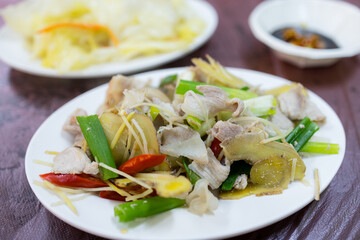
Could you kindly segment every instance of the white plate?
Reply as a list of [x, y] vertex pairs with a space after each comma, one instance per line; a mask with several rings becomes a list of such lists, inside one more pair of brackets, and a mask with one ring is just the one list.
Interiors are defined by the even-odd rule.
[[212, 36], [216, 29], [218, 22], [218, 17], [215, 9], [208, 3], [202, 0], [186, 0], [190, 8], [194, 10], [204, 21], [206, 26], [202, 34], [196, 38], [194, 42], [190, 44], [188, 48], [184, 50], [135, 59], [127, 62], [112, 62], [94, 65], [82, 70], [73, 71], [62, 74], [53, 69], [42, 67], [40, 59], [34, 59], [24, 47], [24, 39], [7, 26], [0, 27], [0, 60], [20, 71], [36, 75], [55, 78], [92, 78], [115, 75], [120, 73], [123, 74], [141, 71], [148, 69], [153, 68], [180, 58], [194, 51], [204, 44]]
[[[33, 191], [43, 205], [56, 216], [67, 223], [84, 231], [100, 236], [110, 238], [119, 239], [217, 239], [246, 233], [267, 226], [288, 216], [299, 210], [309, 203], [314, 200], [313, 173], [315, 167], [319, 169], [321, 192], [327, 187], [339, 168], [344, 157], [345, 145], [345, 134], [341, 123], [337, 115], [327, 103], [309, 90], [310, 97], [327, 117], [326, 124], [315, 134], [340, 145], [340, 151], [338, 155], [322, 155], [303, 159], [307, 167], [305, 179], [313, 186], [306, 186], [299, 182], [292, 182], [284, 194], [260, 197], [251, 196], [238, 200], [220, 200], [218, 209], [211, 215], [198, 216], [190, 213], [185, 209], [177, 209], [148, 218], [141, 222], [133, 223], [129, 225], [121, 225], [116, 222], [113, 215], [113, 208], [119, 202], [103, 199], [96, 196], [91, 196], [74, 204], [80, 214], [76, 217], [65, 205], [53, 207], [51, 203], [58, 201], [58, 197], [52, 193], [34, 184], [33, 180], [40, 180], [39, 175], [51, 171], [48, 167], [36, 164], [32, 160], [37, 159], [52, 162], [52, 156], [44, 154], [44, 150], [60, 151], [72, 144], [70, 136], [61, 131], [62, 125], [70, 114], [77, 108], [84, 108], [89, 114], [93, 114], [104, 99], [107, 86], [107, 83], [87, 92], [67, 103], [51, 115], [40, 127], [32, 138], [28, 147], [25, 159], [25, 169], [29, 183]], [[229, 68], [232, 73], [255, 85], [261, 84], [262, 90], [288, 84], [287, 80], [268, 74], [248, 70]], [[144, 73], [137, 76], [141, 79], [146, 80], [151, 78], [155, 87], [159, 83], [159, 79], [167, 75], [181, 72], [185, 68], [176, 68]], [[120, 233], [122, 228], [128, 228], [127, 234]]]

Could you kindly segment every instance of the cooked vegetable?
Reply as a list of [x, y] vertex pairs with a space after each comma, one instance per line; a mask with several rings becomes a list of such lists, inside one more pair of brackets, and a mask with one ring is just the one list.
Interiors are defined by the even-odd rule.
[[151, 119], [154, 121], [158, 115], [159, 115], [160, 111], [159, 109], [153, 106], [151, 106], [150, 109], [149, 114], [150, 112]]
[[230, 191], [225, 191], [220, 193], [219, 196], [220, 199], [233, 200], [238, 199], [252, 195], [260, 196], [267, 195], [281, 194], [283, 190], [279, 187], [280, 188], [269, 188], [264, 186], [252, 184], [248, 184], [248, 185], [245, 189], [239, 190], [234, 189]]
[[202, 122], [199, 129], [196, 131], [201, 135], [199, 136], [203, 137], [209, 129], [211, 129], [216, 122], [215, 118], [214, 117], [212, 118], [207, 119], [207, 121]]
[[327, 154], [338, 154], [339, 150], [339, 145], [337, 144], [326, 143], [316, 142], [307, 142], [300, 150], [300, 152], [316, 153]]
[[126, 197], [122, 196], [114, 191], [100, 191], [99, 196], [99, 197], [111, 200], [124, 201], [125, 201]]
[[222, 150], [221, 145], [220, 147], [221, 141], [216, 138], [214, 138], [211, 144], [210, 148], [214, 154], [215, 157], [217, 158]]
[[302, 147], [306, 144], [316, 131], [320, 130], [319, 129], [318, 125], [314, 122], [313, 122], [307, 117], [305, 117], [295, 128], [286, 138], [286, 141], [293, 145], [296, 151], [300, 151]]
[[292, 161], [293, 158], [297, 159], [296, 166], [295, 179], [298, 180], [302, 179], [305, 175], [305, 170], [306, 168], [304, 162], [294, 148], [288, 144], [273, 141], [263, 144], [261, 142], [265, 136], [260, 132], [256, 133], [247, 133], [239, 135], [232, 139], [227, 139], [221, 143], [222, 149], [223, 147], [225, 157], [229, 160], [234, 160], [243, 159], [252, 164], [254, 164], [258, 161], [263, 160], [275, 155], [278, 156], [283, 156]]
[[237, 89], [225, 87], [217, 85], [209, 84], [198, 82], [184, 80], [180, 80], [178, 87], [176, 89], [176, 94], [184, 95], [187, 91], [191, 90], [198, 94], [203, 94], [197, 90], [195, 86], [204, 85], [208, 85], [215, 86], [225, 91], [227, 94], [229, 98], [238, 98], [242, 100], [250, 99], [258, 96], [254, 92]]
[[288, 135], [285, 139], [290, 144], [294, 142], [295, 140], [301, 133], [305, 128], [311, 121], [308, 117], [305, 117]]
[[250, 174], [251, 165], [250, 165], [244, 161], [240, 160], [241, 161], [235, 161], [231, 166], [230, 172], [227, 178], [223, 183], [221, 187], [221, 190], [226, 191], [230, 191], [233, 187], [237, 177], [242, 174], [245, 174], [249, 176]]
[[295, 139], [293, 143], [292, 143], [296, 151], [300, 151], [301, 149], [309, 140], [314, 134], [315, 132], [319, 130], [319, 129], [318, 125], [314, 122], [311, 122], [297, 138]]
[[114, 208], [114, 213], [118, 218], [120, 222], [128, 222], [134, 220], [138, 218], [142, 218], [150, 216], [157, 214], [179, 207], [184, 206], [186, 202], [182, 199], [174, 198], [165, 198], [157, 196], [149, 198], [140, 200], [132, 201], [134, 202], [124, 203], [119, 205]]
[[237, 77], [228, 72], [223, 66], [208, 55], [207, 54], [207, 59], [209, 63], [199, 58], [195, 58], [191, 60], [194, 64], [203, 74], [207, 76], [208, 83], [212, 84], [221, 85], [233, 88], [239, 88], [250, 85], [238, 77]]
[[118, 45], [119, 43], [119, 41], [114, 33], [106, 26], [98, 24], [86, 24], [82, 23], [66, 22], [60, 22], [62, 23], [57, 23], [46, 27], [37, 31], [38, 34], [47, 33], [55, 30], [61, 28], [76, 28], [88, 30], [97, 31], [105, 31], [109, 36], [114, 45]]
[[162, 163], [166, 159], [166, 155], [162, 154], [163, 155], [157, 155], [145, 154], [143, 155], [139, 155], [132, 158], [127, 161], [121, 165], [118, 169], [121, 171], [125, 172], [125, 173], [133, 175], [144, 170], [148, 168], [154, 167]]
[[174, 82], [175, 81], [176, 81], [178, 75], [176, 74], [172, 75], [170, 75], [166, 77], [163, 79], [162, 80], [159, 86], [159, 87], [163, 87], [163, 86]]
[[[142, 114], [133, 112], [127, 115], [126, 118], [110, 112], [106, 112], [101, 115], [100, 120], [106, 134], [108, 142], [115, 143], [111, 151], [118, 166], [127, 161], [131, 151], [133, 156], [145, 154], [159, 154], [159, 146], [157, 140], [155, 128], [150, 118]], [[161, 165], [165, 170], [169, 168], [165, 165]], [[147, 149], [146, 153], [140, 149]], [[127, 125], [124, 121], [125, 118], [127, 121]], [[134, 143], [138, 146], [134, 148]], [[130, 132], [129, 126], [132, 128]]]
[[[103, 129], [97, 115], [86, 116], [78, 116], [77, 119], [78, 123], [91, 151], [97, 162], [100, 162], [114, 168], [116, 167], [115, 162], [113, 157]], [[115, 173], [101, 167], [100, 168], [102, 175], [102, 179], [105, 180], [118, 177], [119, 176]]]
[[270, 95], [265, 95], [263, 96], [256, 97], [254, 98], [248, 99], [244, 101], [245, 107], [249, 108], [250, 111], [256, 116], [263, 116], [272, 115], [276, 113], [276, 100], [274, 96]]
[[[120, 116], [111, 112], [106, 112], [101, 115], [99, 119], [111, 148], [111, 152], [115, 161], [117, 167], [127, 160], [124, 153], [126, 150], [126, 144], [129, 133], [125, 126]], [[122, 132], [119, 131], [120, 127], [122, 127]]]
[[[162, 173], [140, 173], [135, 175], [136, 179], [140, 180], [147, 183], [153, 187], [156, 191], [157, 195], [163, 197], [181, 197], [187, 194], [191, 189], [191, 183], [186, 177], [182, 176], [177, 176], [170, 175], [167, 171]], [[114, 181], [120, 186], [123, 184], [121, 180]]]
[[188, 115], [186, 118], [187, 123], [195, 130], [197, 131], [200, 130], [201, 124], [204, 122], [202, 121], [196, 117], [194, 116]]
[[101, 187], [105, 187], [108, 185], [99, 179], [86, 174], [66, 174], [46, 173], [48, 174], [44, 174], [40, 175], [41, 178], [53, 184], [55, 184], [59, 186], [72, 187], [93, 188]]
[[190, 169], [189, 169], [188, 165], [190, 164], [188, 158], [184, 157], [182, 157], [183, 161], [183, 165], [186, 171], [187, 175], [187, 176], [189, 179], [192, 185], [196, 185], [195, 184], [199, 179], [201, 179], [197, 174]]
[[275, 156], [256, 162], [252, 167], [250, 171], [250, 181], [255, 184], [263, 186], [267, 188], [279, 188], [286, 189], [290, 181], [291, 173], [291, 167], [289, 163], [289, 160], [284, 157], [275, 155]]

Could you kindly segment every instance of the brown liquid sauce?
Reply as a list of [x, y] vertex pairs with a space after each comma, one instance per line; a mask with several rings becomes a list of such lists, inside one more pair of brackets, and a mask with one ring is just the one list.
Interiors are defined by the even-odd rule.
[[284, 27], [273, 32], [272, 35], [277, 38], [292, 44], [295, 45], [303, 47], [318, 49], [332, 49], [339, 48], [339, 46], [331, 39], [319, 33], [301, 28], [297, 27]]

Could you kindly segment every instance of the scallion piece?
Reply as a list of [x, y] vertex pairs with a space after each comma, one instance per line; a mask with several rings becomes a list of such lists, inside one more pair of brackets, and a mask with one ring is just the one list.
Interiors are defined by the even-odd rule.
[[153, 106], [151, 106], [149, 112], [149, 113], [151, 117], [152, 121], [154, 121], [156, 117], [157, 117], [160, 112], [161, 111], [157, 108]]
[[318, 125], [314, 122], [310, 122], [301, 133], [293, 142], [292, 144], [294, 147], [296, 151], [300, 151], [302, 147], [306, 144], [316, 131], [320, 130], [319, 129]]
[[339, 145], [337, 144], [326, 143], [316, 142], [307, 142], [301, 149], [300, 151], [303, 152], [312, 153], [331, 154], [338, 154], [339, 150]]
[[202, 121], [196, 117], [194, 116], [188, 115], [186, 118], [187, 123], [195, 130], [197, 131], [200, 130], [201, 125], [203, 121]]
[[[77, 120], [87, 143], [92, 153], [96, 160], [96, 161], [101, 162], [113, 168], [116, 168], [115, 162], [112, 154], [105, 134], [97, 115], [93, 115], [89, 116], [77, 116]], [[102, 179], [105, 180], [118, 177], [118, 174], [115, 173], [104, 168], [100, 167], [102, 174]]]
[[270, 95], [263, 95], [265, 96], [261, 96], [245, 100], [244, 99], [244, 104], [254, 115], [258, 117], [263, 116], [274, 115], [276, 112], [276, 100], [274, 96]]
[[179, 207], [184, 206], [186, 202], [184, 199], [174, 198], [167, 198], [157, 196], [125, 203], [119, 205], [114, 207], [114, 214], [118, 217], [120, 222], [128, 222], [134, 220], [138, 218], [142, 218], [150, 216], [157, 214]]
[[288, 143], [293, 143], [294, 139], [300, 134], [311, 121], [310, 120], [308, 117], [306, 117], [291, 131], [285, 139]]
[[168, 76], [163, 79], [162, 80], [159, 86], [159, 87], [163, 87], [165, 85], [169, 84], [173, 82], [177, 79], [177, 74], [172, 75]]
[[305, 144], [306, 144], [316, 131], [320, 130], [319, 129], [318, 125], [307, 117], [305, 117], [288, 135], [285, 139], [288, 143], [293, 145], [296, 151], [300, 151]]
[[187, 175], [189, 179], [193, 186], [199, 179], [202, 179], [199, 176], [188, 167], [189, 163], [189, 162], [188, 158], [184, 157], [182, 157], [183, 160], [183, 164], [186, 171]]
[[187, 91], [191, 90], [198, 94], [203, 94], [197, 90], [195, 86], [202, 85], [208, 85], [215, 86], [225, 91], [227, 94], [229, 98], [238, 98], [242, 100], [250, 99], [258, 96], [257, 95], [256, 93], [244, 90], [237, 89], [225, 87], [214, 85], [198, 82], [184, 80], [180, 80], [178, 87], [176, 89], [176, 94], [184, 95]]
[[240, 161], [235, 161], [231, 166], [230, 172], [227, 178], [223, 183], [221, 187], [222, 190], [225, 191], [230, 191], [233, 187], [236, 180], [239, 175], [244, 174], [248, 175], [249, 177], [250, 173], [251, 165], [242, 160], [238, 160]]

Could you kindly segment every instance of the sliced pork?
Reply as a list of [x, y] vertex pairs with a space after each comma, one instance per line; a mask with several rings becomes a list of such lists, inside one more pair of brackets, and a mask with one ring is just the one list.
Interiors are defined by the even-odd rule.
[[221, 142], [228, 138], [233, 138], [238, 134], [239, 134], [244, 131], [244, 128], [241, 126], [237, 124], [232, 123], [227, 121], [218, 121], [213, 127], [213, 128], [207, 131], [207, 133], [212, 135], [213, 137], [218, 139]]
[[286, 116], [292, 120], [301, 120], [307, 116], [313, 121], [323, 122], [326, 118], [315, 104], [310, 101], [308, 97], [304, 93], [302, 85], [299, 85], [278, 96], [278, 102], [281, 110]]
[[210, 187], [213, 189], [217, 189], [225, 180], [228, 176], [230, 171], [230, 165], [229, 161], [225, 161], [225, 166], [220, 163], [215, 157], [213, 152], [208, 148], [207, 151], [209, 161], [208, 164], [198, 164], [197, 162], [193, 161], [188, 167], [192, 170], [202, 178], [206, 179], [209, 183]]
[[241, 99], [235, 98], [229, 99], [224, 91], [218, 87], [206, 85], [201, 85], [196, 87], [197, 90], [204, 94], [204, 95], [197, 94], [190, 90], [184, 94], [184, 101], [181, 107], [182, 111], [189, 115], [195, 116], [201, 120], [206, 120], [214, 116], [219, 112], [224, 111], [228, 111], [233, 113], [232, 116], [237, 117], [241, 114], [244, 109], [244, 104]]
[[77, 174], [84, 173], [88, 174], [95, 175], [99, 173], [98, 165], [96, 162], [92, 162], [85, 153], [85, 152], [80, 149], [76, 147], [69, 147], [55, 156], [53, 162], [54, 163], [53, 170], [54, 173], [71, 174]]
[[195, 131], [190, 128], [178, 127], [161, 127], [158, 132], [158, 141], [160, 145], [160, 152], [171, 156], [176, 157], [184, 156], [188, 158], [193, 160], [199, 164], [204, 164], [208, 163], [208, 156], [207, 151], [205, 145], [200, 136], [198, 132]]

